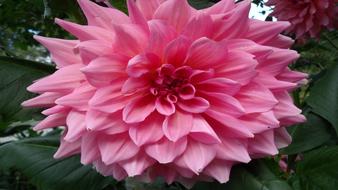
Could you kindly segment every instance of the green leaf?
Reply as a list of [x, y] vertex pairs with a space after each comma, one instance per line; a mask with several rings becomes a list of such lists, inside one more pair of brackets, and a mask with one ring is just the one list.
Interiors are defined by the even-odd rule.
[[51, 65], [44, 64], [36, 62], [0, 56], [0, 124], [5, 125], [14, 121], [23, 121], [28, 120], [32, 118], [32, 114], [36, 113], [36, 110], [32, 109], [22, 109], [21, 102], [30, 98], [34, 95], [26, 91], [26, 87], [32, 83], [33, 81], [46, 75], [54, 71], [54, 67]]
[[106, 187], [114, 181], [112, 178], [105, 178], [99, 174], [89, 166], [84, 166], [81, 164], [78, 156], [74, 156], [66, 159], [58, 160], [53, 159], [53, 155], [56, 150], [55, 144], [59, 141], [57, 136], [52, 136], [50, 137], [41, 137], [12, 142], [4, 145], [0, 147], [0, 169], [5, 170], [11, 168], [17, 169], [30, 179], [30, 181], [40, 189], [47, 190], [100, 190]]
[[303, 160], [298, 163], [297, 171], [296, 172], [298, 175], [302, 189], [311, 190], [336, 190], [338, 186], [338, 146], [333, 146], [335, 147], [323, 148], [305, 154]]
[[252, 161], [249, 165], [243, 166], [245, 165], [236, 166], [232, 169], [230, 179], [226, 184], [220, 184], [216, 182], [212, 183], [200, 183], [196, 184], [193, 190], [247, 190], [245, 189], [252, 190], [292, 190], [286, 181], [281, 179], [274, 173], [270, 169], [264, 161], [260, 160], [255, 160], [257, 161]]
[[211, 6], [215, 4], [211, 2], [208, 1], [210, 0], [188, 0], [189, 4], [195, 8], [198, 9], [203, 9]]
[[307, 99], [307, 103], [311, 106], [314, 113], [316, 113], [321, 116], [327, 120], [335, 127], [337, 133], [338, 135], [338, 64], [337, 64], [331, 68], [329, 68], [327, 72], [314, 86], [310, 93], [310, 97]]
[[307, 122], [303, 124], [297, 126], [296, 125], [294, 130], [292, 130], [291, 134], [293, 139], [291, 144], [287, 147], [286, 148], [281, 150], [281, 153], [290, 155], [291, 154], [295, 154], [307, 151], [317, 147], [329, 141], [332, 137], [332, 135], [330, 129], [331, 125], [327, 121], [323, 119], [319, 116], [315, 114], [310, 112], [307, 116]]

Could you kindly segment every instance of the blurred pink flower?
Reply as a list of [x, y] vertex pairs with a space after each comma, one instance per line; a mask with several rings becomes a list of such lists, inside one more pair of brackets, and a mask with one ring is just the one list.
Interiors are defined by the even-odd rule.
[[288, 21], [291, 23], [291, 27], [286, 32], [296, 35], [296, 38], [304, 40], [310, 37], [313, 38], [319, 38], [320, 32], [324, 29], [332, 29], [337, 27], [337, 23], [338, 9], [336, 5], [338, 2], [337, 0], [280, 0], [269, 0], [267, 5], [271, 6], [275, 6], [271, 15], [276, 17], [280, 21]]
[[24, 106], [49, 108], [42, 112], [48, 116], [33, 129], [38, 130], [61, 126], [66, 126], [59, 149], [55, 154], [55, 158], [67, 157], [76, 154], [81, 154], [81, 163], [86, 164], [93, 164], [100, 173], [121, 180], [129, 176], [136, 176], [142, 180], [151, 181], [160, 175], [169, 183], [177, 181], [189, 186], [198, 180], [209, 180], [213, 178], [222, 183], [228, 181], [231, 167], [236, 163], [247, 162], [254, 158], [278, 154], [278, 148], [287, 146], [292, 141], [284, 127], [306, 120], [298, 108], [293, 105], [292, 99], [288, 93], [304, 82], [306, 74], [289, 70], [288, 65], [298, 58], [298, 53], [287, 48], [294, 42], [289, 38], [279, 34], [289, 26], [289, 22], [265, 22], [248, 18], [250, 7], [250, 0], [235, 4], [230, 0], [224, 0], [209, 8], [195, 11], [185, 0], [128, 0], [129, 16], [115, 9], [101, 7], [87, 0], [78, 1], [88, 20], [88, 25], [80, 25], [56, 18], [56, 23], [74, 35], [79, 40], [65, 40], [35, 36], [51, 53], [52, 59], [57, 65], [58, 70], [53, 74], [37, 81], [27, 89], [40, 95], [23, 103]]

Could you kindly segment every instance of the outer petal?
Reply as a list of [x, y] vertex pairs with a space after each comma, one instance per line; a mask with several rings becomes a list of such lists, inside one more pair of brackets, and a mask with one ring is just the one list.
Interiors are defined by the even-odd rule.
[[271, 130], [263, 133], [257, 134], [254, 139], [249, 140], [249, 145], [248, 149], [250, 153], [251, 155], [252, 153], [255, 157], [259, 157], [269, 155], [276, 155], [278, 152], [278, 150], [275, 144], [274, 138], [274, 134], [273, 130]]
[[139, 9], [142, 13], [144, 17], [148, 20], [151, 20], [153, 16], [154, 13], [159, 6], [163, 0], [136, 0], [136, 4]]
[[210, 145], [207, 145], [190, 139], [187, 147], [186, 150], [180, 158], [175, 161], [176, 164], [181, 167], [190, 169], [192, 171], [198, 175], [198, 174], [202, 172], [205, 167], [215, 158], [216, 154], [216, 149]]
[[67, 40], [52, 38], [48, 38], [35, 35], [34, 39], [38, 41], [50, 51], [51, 55], [51, 59], [56, 63], [57, 67], [63, 67], [69, 65], [76, 64], [80, 63], [81, 60], [79, 56], [75, 54], [73, 50], [74, 50], [75, 46], [80, 42], [77, 40]]
[[80, 153], [81, 149], [81, 139], [78, 140], [74, 142], [68, 142], [64, 140], [64, 135], [62, 135], [62, 137], [60, 139], [60, 145], [58, 149], [53, 156], [56, 159], [64, 158], [65, 157], [72, 156], [72, 155]]
[[132, 142], [129, 138], [127, 134], [123, 135], [119, 134], [119, 135], [106, 136], [98, 138], [98, 145], [100, 150], [102, 161], [107, 165], [115, 163], [120, 161], [129, 159], [135, 156], [139, 151], [139, 147]]
[[213, 177], [214, 178], [219, 182], [222, 183], [226, 183], [229, 179], [230, 173], [233, 163], [233, 162], [226, 161], [220, 160], [214, 160], [204, 169], [203, 173]]
[[81, 41], [91, 40], [95, 40], [112, 41], [114, 36], [114, 33], [111, 32], [102, 28], [94, 26], [81, 25], [70, 22], [63, 20], [59, 19], [55, 19], [55, 22], [63, 28], [75, 36]]
[[148, 144], [145, 148], [146, 153], [157, 161], [162, 164], [170, 163], [179, 156], [186, 150], [187, 144], [187, 138], [183, 138], [179, 139], [176, 143], [168, 140], [169, 139], [163, 138], [161, 140], [153, 144], [149, 145]]
[[193, 13], [193, 10], [190, 6], [187, 1], [175, 0], [167, 0], [159, 6], [159, 7], [154, 14], [153, 18], [155, 19], [159, 19], [166, 20], [168, 23], [176, 28], [176, 30], [180, 32], [187, 23]]
[[93, 134], [87, 134], [82, 137], [81, 148], [81, 163], [84, 164], [89, 164], [96, 160], [100, 158], [100, 154], [99, 149], [97, 143], [97, 135]]
[[119, 24], [125, 23], [129, 23], [131, 21], [130, 20], [127, 15], [126, 15], [122, 12], [116, 9], [109, 8], [103, 7], [100, 6], [95, 3], [88, 0], [78, 0], [79, 4], [85, 15], [87, 19], [88, 23], [88, 25], [91, 25], [101, 27], [108, 29], [111, 29], [112, 23]]
[[126, 172], [127, 172], [128, 176], [132, 177], [138, 175], [142, 174], [144, 170], [145, 170], [150, 166], [155, 163], [155, 160], [154, 160], [145, 154], [143, 153], [139, 153], [139, 154], [131, 158], [130, 159], [119, 163], [120, 166], [123, 167]]
[[78, 139], [84, 134], [86, 130], [85, 115], [83, 112], [80, 112], [73, 110], [68, 114], [66, 122], [67, 124], [67, 132], [64, 138], [66, 141], [71, 142], [72, 142]]
[[251, 83], [246, 86], [242, 87], [238, 94], [235, 96], [241, 103], [247, 113], [263, 112], [271, 110], [278, 102], [272, 93], [265, 87], [257, 83]]

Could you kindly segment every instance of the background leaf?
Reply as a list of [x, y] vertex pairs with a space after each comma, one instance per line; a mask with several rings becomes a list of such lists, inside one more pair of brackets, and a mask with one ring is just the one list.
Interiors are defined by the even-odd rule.
[[113, 179], [109, 177], [106, 178], [97, 173], [91, 166], [83, 166], [80, 162], [79, 157], [75, 156], [60, 160], [54, 160], [53, 155], [56, 150], [56, 146], [59, 140], [57, 136], [50, 136], [48, 137], [40, 137], [13, 142], [0, 146], [0, 169], [5, 170], [12, 168], [20, 170], [23, 174], [29, 178], [32, 183], [42, 190], [99, 190], [106, 187], [113, 182]]
[[337, 171], [338, 165], [338, 146], [334, 146], [332, 147], [324, 148], [313, 151], [304, 155], [304, 159], [298, 163], [297, 172], [300, 179], [301, 189], [304, 190], [336, 190], [338, 186], [338, 169]]
[[316, 83], [311, 91], [310, 97], [307, 99], [307, 103], [313, 108], [312, 110], [327, 120], [335, 127], [337, 133], [338, 135], [338, 63], [330, 68], [328, 68], [328, 70], [324, 77], [323, 77]]
[[37, 110], [31, 109], [23, 109], [21, 106], [21, 102], [35, 96], [26, 90], [26, 87], [31, 84], [35, 80], [44, 76], [54, 71], [54, 67], [51, 65], [44, 64], [36, 62], [0, 56], [0, 122], [5, 126], [14, 121], [23, 121], [28, 120], [32, 118], [32, 114], [37, 113]]
[[307, 122], [303, 124], [292, 127], [295, 128], [291, 130], [292, 140], [292, 144], [287, 147], [280, 152], [283, 154], [295, 154], [307, 151], [322, 145], [327, 142], [331, 139], [333, 135], [332, 136], [331, 124], [326, 121], [326, 120], [315, 114], [311, 112], [307, 114]]

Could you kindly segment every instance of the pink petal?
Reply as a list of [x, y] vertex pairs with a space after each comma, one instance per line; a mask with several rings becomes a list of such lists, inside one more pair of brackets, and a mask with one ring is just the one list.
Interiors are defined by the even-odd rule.
[[151, 20], [153, 16], [154, 13], [159, 6], [162, 0], [136, 0], [136, 4], [139, 9], [143, 15], [147, 20]]
[[84, 80], [83, 74], [78, 70], [84, 65], [78, 64], [74, 65], [63, 67], [54, 73], [53, 74], [38, 80], [27, 88], [28, 91], [33, 92], [39, 93], [46, 92], [62, 92], [71, 90], [79, 86], [80, 82]]
[[43, 111], [42, 110], [42, 114], [46, 115], [50, 115], [62, 112], [67, 112], [71, 109], [63, 106], [57, 105], [55, 106], [54, 106], [50, 108]]
[[209, 102], [205, 99], [200, 97], [194, 97], [194, 98], [187, 100], [181, 100], [177, 102], [177, 105], [183, 110], [190, 113], [202, 113], [206, 111], [209, 107], [210, 106]]
[[238, 94], [235, 96], [241, 103], [247, 113], [251, 113], [264, 112], [271, 110], [278, 102], [270, 90], [263, 86], [258, 83], [251, 83], [246, 86], [242, 87]]
[[251, 1], [243, 1], [241, 2], [236, 4], [236, 8], [235, 8], [229, 13], [220, 14], [213, 17], [214, 23], [213, 31], [213, 35], [212, 39], [216, 40], [217, 41], [225, 39], [235, 39], [243, 36], [247, 31], [249, 29], [248, 24], [249, 20], [248, 16], [249, 14]]
[[134, 125], [129, 128], [129, 135], [131, 139], [137, 146], [141, 146], [145, 144], [153, 143], [159, 141], [163, 136], [162, 128], [161, 128], [163, 121], [163, 117], [157, 114], [153, 114], [153, 115], [148, 117], [145, 121], [137, 125]]
[[91, 40], [95, 40], [112, 41], [114, 36], [114, 34], [108, 30], [106, 30], [100, 27], [83, 25], [76, 24], [74, 23], [59, 19], [55, 19], [55, 22], [60, 26], [75, 36], [81, 41]]
[[268, 56], [266, 60], [259, 65], [257, 69], [261, 72], [264, 72], [269, 74], [270, 75], [274, 76], [280, 73], [290, 64], [294, 61], [299, 58], [299, 54], [295, 51], [291, 50], [283, 50], [277, 49], [279, 50], [274, 50], [274, 52]]
[[222, 138], [222, 143], [217, 146], [217, 153], [216, 157], [219, 159], [230, 161], [248, 163], [251, 159], [247, 149], [248, 145], [248, 144], [246, 139], [240, 139], [225, 137]]
[[147, 77], [133, 78], [131, 77], [127, 79], [123, 85], [121, 91], [124, 94], [131, 94], [135, 93], [139, 91], [143, 91], [149, 88], [151, 82]]
[[231, 169], [233, 165], [233, 163], [228, 161], [218, 160], [214, 160], [204, 169], [203, 173], [204, 173], [214, 178], [220, 183], [226, 183], [229, 179]]
[[147, 22], [145, 18], [139, 9], [136, 5], [134, 0], [127, 0], [127, 4], [129, 16], [132, 22], [133, 23], [139, 25], [144, 31], [144, 32], [148, 33], [149, 32], [149, 28]]
[[64, 93], [51, 92], [47, 92], [31, 99], [25, 101], [21, 103], [22, 106], [27, 107], [49, 107], [55, 105], [55, 100], [62, 96], [63, 94]]
[[115, 163], [121, 161], [129, 159], [135, 156], [139, 151], [139, 147], [133, 143], [134, 142], [129, 139], [128, 135], [124, 135], [118, 134], [120, 135], [117, 135], [101, 137], [98, 139], [98, 144], [101, 155], [102, 161], [107, 165]]
[[93, 60], [98, 57], [102, 56], [106, 56], [112, 53], [113, 51], [112, 47], [110, 42], [99, 40], [87, 40], [89, 41], [84, 41], [79, 43], [75, 48], [74, 51], [78, 51], [83, 63], [86, 64], [88, 64]]
[[207, 144], [217, 144], [221, 142], [221, 141], [213, 129], [203, 117], [199, 115], [194, 115], [193, 122], [193, 126], [190, 132], [189, 136], [197, 141]]
[[93, 109], [89, 109], [86, 114], [86, 119], [87, 129], [91, 131], [104, 131], [104, 133], [109, 134], [117, 134], [122, 133], [128, 131], [129, 127], [128, 125], [124, 123], [121, 118], [122, 116], [121, 110], [112, 114], [110, 113], [106, 113]]
[[80, 63], [81, 61], [80, 57], [73, 52], [74, 47], [80, 42], [77, 40], [67, 40], [52, 38], [48, 38], [35, 35], [34, 38], [36, 40], [49, 50], [51, 54], [51, 58], [56, 64], [59, 68], [69, 65], [76, 64]]
[[94, 164], [96, 170], [102, 174], [104, 176], [113, 176], [113, 178], [119, 181], [120, 181], [128, 177], [128, 175], [122, 167], [117, 164], [106, 165], [102, 162], [100, 161], [96, 161]]
[[127, 15], [120, 11], [119, 10], [110, 8], [102, 7], [88, 0], [78, 0], [79, 4], [85, 15], [87, 19], [88, 23], [88, 25], [91, 25], [101, 27], [108, 29], [111, 29], [111, 25], [112, 23], [119, 24], [129, 23], [131, 21], [130, 20]]
[[86, 131], [85, 115], [83, 112], [73, 111], [70, 111], [67, 117], [66, 123], [67, 125], [67, 132], [64, 138], [64, 140], [68, 141], [69, 142], [73, 142], [81, 137]]
[[88, 84], [83, 84], [83, 85], [77, 88], [71, 93], [64, 96], [63, 96], [55, 101], [56, 104], [68, 107], [71, 107], [76, 109], [80, 111], [86, 111], [88, 107], [88, 102], [94, 94], [95, 93], [95, 89], [91, 86]]
[[122, 77], [126, 76], [125, 71], [128, 60], [126, 57], [118, 55], [113, 55], [115, 56], [106, 56], [97, 58], [93, 60], [85, 67], [80, 70], [85, 74], [88, 81], [88, 82], [94, 86], [99, 87], [109, 85], [112, 81]]
[[209, 15], [202, 12], [200, 12], [193, 17], [192, 17], [185, 27], [182, 33], [184, 35], [185, 35], [193, 40], [200, 39], [198, 38], [205, 37], [210, 37], [212, 32], [212, 20], [210, 16]]
[[155, 109], [155, 98], [150, 95], [148, 95], [143, 97], [142, 97], [132, 101], [126, 105], [124, 109], [123, 110], [123, 120], [127, 123], [135, 123], [144, 121]]
[[269, 89], [274, 91], [278, 91], [291, 90], [297, 87], [298, 85], [297, 83], [293, 83], [279, 80], [269, 74], [261, 73], [254, 79], [254, 82], [258, 83], [264, 86]]
[[161, 140], [153, 144], [147, 145], [145, 148], [146, 153], [153, 158], [162, 164], [170, 163], [179, 156], [186, 150], [187, 144], [187, 140], [186, 138], [182, 138], [175, 142], [173, 142], [165, 138], [162, 138]]
[[225, 77], [238, 82], [243, 85], [244, 85], [248, 84], [257, 74], [257, 70], [256, 72], [255, 68], [258, 64], [258, 63], [254, 58], [254, 56], [245, 52], [239, 51], [229, 51], [228, 54], [227, 59], [223, 62], [227, 63], [221, 66], [216, 69], [219, 76], [225, 76]]
[[284, 148], [291, 144], [292, 140], [291, 136], [290, 135], [286, 129], [287, 128], [281, 127], [283, 128], [279, 128], [275, 130], [274, 129], [275, 136], [274, 138], [276, 146], [280, 149], [280, 148]]
[[[146, 47], [148, 39], [147, 35], [139, 25], [134, 25], [131, 24], [127, 25], [114, 25], [114, 29], [115, 35], [114, 39], [112, 41], [112, 46], [115, 52], [118, 53], [131, 57], [132, 57], [138, 54], [143, 51]], [[132, 46], [129, 44], [133, 44]]]
[[179, 37], [168, 44], [165, 50], [165, 62], [174, 65], [181, 65], [183, 64], [186, 57], [187, 52], [191, 43], [187, 38], [183, 36], [179, 36]]
[[81, 139], [79, 139], [74, 142], [68, 142], [64, 140], [64, 135], [62, 135], [62, 137], [60, 139], [60, 144], [57, 151], [55, 152], [53, 156], [55, 159], [59, 159], [67, 157], [80, 153], [81, 149]]
[[267, 112], [257, 113], [249, 114], [245, 115], [245, 116], [240, 118], [243, 123], [248, 126], [249, 130], [253, 133], [256, 134], [261, 133], [267, 130], [273, 129], [274, 128], [278, 128], [280, 125], [280, 123], [275, 116], [273, 111], [269, 111]]
[[175, 162], [178, 166], [189, 169], [198, 175], [198, 174], [202, 172], [205, 167], [215, 158], [216, 154], [216, 150], [213, 146], [204, 144], [193, 140], [189, 140], [186, 150], [181, 157], [178, 158]]
[[237, 82], [227, 78], [210, 78], [212, 79], [205, 80], [195, 85], [198, 91], [202, 91], [204, 93], [213, 92], [220, 93], [224, 93], [229, 95], [233, 95], [240, 91], [241, 85]]
[[187, 23], [189, 20], [191, 16], [193, 11], [187, 1], [175, 0], [167, 0], [159, 6], [157, 10], [155, 12], [153, 18], [155, 19], [159, 19], [166, 20], [168, 23], [176, 28], [176, 30], [180, 32]]
[[146, 169], [155, 163], [155, 160], [154, 160], [145, 154], [144, 153], [140, 153], [135, 156], [127, 160], [120, 162], [119, 165], [124, 168], [124, 169], [127, 173], [129, 177], [131, 177], [142, 174]]
[[250, 153], [255, 155], [255, 157], [258, 157], [270, 155], [276, 155], [278, 152], [278, 150], [275, 144], [274, 138], [274, 134], [273, 130], [272, 130], [262, 133], [258, 134], [257, 133], [253, 139], [249, 140], [249, 144], [248, 149]]
[[250, 39], [258, 43], [263, 45], [267, 42], [275, 37], [284, 31], [289, 27], [290, 27], [290, 23], [288, 22], [283, 21], [273, 22], [267, 22], [256, 20], [250, 20], [250, 26], [249, 30], [246, 35], [246, 38]]
[[209, 110], [206, 111], [206, 114], [216, 121], [220, 123], [222, 125], [222, 129], [221, 130], [223, 133], [233, 137], [243, 137], [250, 138], [254, 137], [254, 136], [248, 128], [248, 127], [244, 125], [241, 121], [231, 116], [224, 113], [209, 109]]
[[49, 128], [59, 127], [60, 126], [64, 126], [66, 124], [66, 120], [67, 114], [66, 112], [60, 112], [62, 113], [57, 113], [50, 115], [39, 123], [33, 128], [36, 131], [41, 130]]
[[167, 116], [163, 123], [162, 129], [165, 136], [171, 141], [175, 142], [179, 140], [181, 138], [189, 134], [190, 131], [192, 127], [193, 122], [193, 118], [192, 114], [184, 112], [185, 111], [176, 110], [176, 111], [173, 115], [169, 116]]
[[245, 115], [245, 110], [239, 101], [233, 97], [223, 93], [216, 93], [212, 92], [206, 93], [203, 92], [203, 97], [208, 100], [208, 101], [210, 104], [210, 109], [215, 110], [219, 112], [223, 112], [234, 116], [242, 116], [244, 113]]
[[155, 105], [156, 109], [160, 114], [164, 115], [169, 116], [175, 113], [175, 105], [170, 101], [168, 101], [166, 97], [158, 97], [156, 100]]
[[85, 164], [89, 164], [98, 159], [99, 159], [100, 155], [99, 149], [97, 143], [97, 136], [92, 134], [87, 134], [82, 137], [81, 148], [81, 163], [87, 165]]
[[228, 51], [224, 43], [216, 42], [209, 39], [205, 37], [202, 37], [194, 42], [189, 49], [185, 63], [186, 64], [195, 68], [206, 68], [214, 67], [223, 62], [227, 55], [227, 51]]
[[159, 20], [150, 20], [148, 23], [150, 29], [150, 33], [149, 42], [147, 49], [150, 52], [152, 52], [161, 57], [163, 55], [166, 45], [170, 43], [177, 35], [177, 34], [174, 28], [169, 25], [167, 25], [165, 21]]
[[99, 88], [89, 102], [89, 105], [93, 108], [103, 112], [109, 113], [113, 113], [122, 109], [132, 100], [138, 97], [139, 96], [132, 97], [123, 95], [120, 91], [120, 87], [119, 89], [117, 83], [116, 86], [112, 85], [105, 87]]

